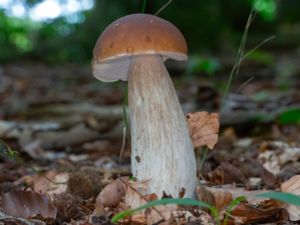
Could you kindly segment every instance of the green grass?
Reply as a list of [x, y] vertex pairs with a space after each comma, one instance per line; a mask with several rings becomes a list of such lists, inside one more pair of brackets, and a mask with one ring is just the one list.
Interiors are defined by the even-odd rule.
[[[161, 205], [173, 204], [185, 206], [196, 206], [208, 209], [218, 225], [223, 224], [221, 225], [227, 225], [230, 214], [234, 208], [236, 206], [247, 199], [243, 196], [241, 196], [236, 198], [228, 205], [224, 219], [222, 224], [220, 218], [220, 215], [218, 211], [215, 207], [208, 204], [202, 201], [187, 198], [183, 199], [178, 198], [176, 199], [163, 199], [151, 201], [137, 208], [123, 211], [115, 215], [111, 220], [112, 223], [115, 223], [126, 217], [130, 216], [137, 212], [141, 211], [145, 209]], [[280, 201], [291, 205], [300, 206], [300, 196], [289, 193], [281, 192], [267, 192], [255, 196], [258, 198], [268, 198]]]
[[[160, 205], [174, 204], [178, 205], [189, 206], [197, 206], [199, 207], [208, 209], [218, 225], [222, 224], [221, 223], [220, 219], [220, 215], [218, 211], [215, 207], [208, 204], [202, 201], [186, 198], [181, 199], [179, 198], [169, 198], [167, 199], [163, 199], [151, 201], [137, 208], [123, 211], [115, 215], [111, 220], [112, 223], [115, 223], [124, 218], [132, 215], [135, 213], [145, 209]], [[226, 225], [229, 217], [230, 213], [234, 207], [240, 203], [240, 202], [245, 200], [245, 197], [242, 196], [235, 199], [231, 202], [227, 208], [225, 218], [222, 225]]]
[[248, 57], [252, 54], [263, 45], [271, 40], [275, 38], [275, 36], [268, 37], [248, 52], [245, 53], [245, 49], [246, 47], [249, 30], [257, 14], [258, 10], [263, 4], [264, 0], [255, 0], [248, 18], [239, 48], [238, 53], [236, 57], [235, 63], [230, 73], [224, 89], [223, 94], [221, 101], [221, 113], [224, 109], [224, 107], [227, 96], [231, 88], [231, 85], [234, 77], [238, 76], [240, 69], [241, 63]]
[[114, 223], [119, 221], [119, 220], [132, 215], [137, 212], [145, 209], [160, 205], [175, 204], [179, 205], [196, 206], [205, 208], [209, 210], [211, 210], [210, 211], [214, 217], [218, 217], [218, 212], [215, 208], [204, 202], [192, 199], [184, 198], [186, 199], [163, 199], [151, 201], [146, 204], [134, 209], [132, 209], [126, 210], [115, 215], [110, 221]]
[[283, 192], [268, 192], [264, 193], [261, 194], [255, 196], [257, 197], [260, 198], [268, 198], [276, 200], [289, 204], [297, 206], [300, 206], [300, 196], [294, 194]]

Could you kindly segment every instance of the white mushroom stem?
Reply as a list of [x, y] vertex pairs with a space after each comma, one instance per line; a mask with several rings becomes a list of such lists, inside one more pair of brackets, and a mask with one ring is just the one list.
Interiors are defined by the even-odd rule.
[[165, 67], [162, 57], [157, 55], [144, 55], [142, 56], [133, 56], [129, 70], [128, 87], [129, 107], [131, 134], [131, 147], [132, 151], [131, 155], [132, 171], [133, 175], [139, 181], [144, 181], [149, 180], [148, 185], [148, 189], [143, 194], [155, 193], [161, 199], [163, 192], [174, 197], [178, 197], [180, 192], [184, 191], [184, 197], [194, 197], [196, 182], [196, 162], [193, 148], [185, 118], [181, 108], [174, 88], [168, 72]]

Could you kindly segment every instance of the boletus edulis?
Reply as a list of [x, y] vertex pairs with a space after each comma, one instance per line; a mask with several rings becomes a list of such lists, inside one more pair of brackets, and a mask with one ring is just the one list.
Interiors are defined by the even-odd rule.
[[133, 14], [121, 18], [115, 21], [106, 28], [100, 36], [94, 49], [92, 63], [94, 76], [98, 79], [104, 81], [128, 80], [128, 97], [131, 138], [131, 156], [132, 174], [139, 181], [148, 181], [147, 191], [141, 194], [148, 194], [155, 193], [160, 199], [164, 193], [176, 197], [185, 192], [184, 197], [194, 197], [196, 182], [196, 162], [193, 148], [186, 120], [181, 107], [169, 74], [164, 64], [166, 59], [183, 61], [187, 60], [187, 46], [184, 38], [180, 31], [169, 22], [156, 16], [145, 14]]

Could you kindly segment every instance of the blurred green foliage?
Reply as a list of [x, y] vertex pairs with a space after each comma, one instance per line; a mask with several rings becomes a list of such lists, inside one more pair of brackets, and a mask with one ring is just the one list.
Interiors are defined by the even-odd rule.
[[30, 21], [6, 16], [2, 9], [0, 12], [0, 44], [1, 48], [0, 59], [1, 61], [7, 59], [13, 59], [17, 57], [21, 54], [28, 51], [32, 50], [34, 46], [31, 39], [28, 35], [33, 34], [37, 27]]
[[[42, 22], [31, 21], [30, 19], [8, 16], [2, 8], [0, 12], [0, 62], [7, 62], [18, 59], [38, 60], [50, 63], [81, 62], [89, 62], [92, 56], [92, 50], [99, 35], [107, 25], [116, 19], [127, 14], [138, 13], [142, 11], [143, 4], [143, 0], [130, 0], [126, 1], [114, 0], [94, 0], [94, 7], [90, 10], [80, 12], [78, 15], [80, 19], [75, 21], [70, 17], [63, 16]], [[186, 38], [189, 45], [189, 52], [198, 54], [201, 52], [222, 51], [226, 51], [238, 45], [239, 39], [233, 38], [243, 33], [244, 27], [251, 8], [255, 4], [256, 0], [212, 0], [208, 1], [200, 0], [196, 1], [192, 0], [173, 0], [159, 15], [175, 24], [183, 33]], [[274, 32], [280, 23], [285, 22], [293, 23], [299, 20], [298, 10], [292, 10], [293, 13], [286, 13], [292, 8], [300, 7], [300, 1], [294, 0], [286, 0], [284, 5], [282, 0], [261, 0], [261, 4], [255, 6], [258, 14], [253, 32], [265, 32], [269, 31]], [[196, 70], [203, 70], [210, 74], [214, 72], [218, 67], [218, 63], [210, 59], [206, 60], [202, 59], [196, 63]], [[167, 1], [165, 0], [159, 0], [155, 1], [147, 1], [145, 13], [155, 14]], [[27, 8], [31, 8], [44, 0], [23, 0]], [[266, 64], [271, 60], [267, 57], [263, 57]], [[253, 58], [262, 56], [252, 55]], [[59, 0], [65, 2], [69, 0]]]
[[271, 95], [270, 92], [269, 92], [265, 90], [260, 90], [262, 91], [259, 91], [252, 95], [251, 98], [252, 99], [257, 102], [261, 102], [266, 101], [269, 99], [270, 99]]
[[186, 74], [193, 74], [204, 73], [210, 75], [212, 75], [222, 66], [217, 58], [207, 57], [203, 57], [195, 55], [190, 57], [188, 62], [186, 70]]
[[254, 6], [254, 9], [260, 13], [262, 17], [266, 20], [271, 21], [275, 19], [277, 9], [276, 0], [266, 0], [262, 1], [252, 0], [251, 1]]
[[278, 119], [278, 120], [280, 124], [300, 124], [300, 108], [291, 108], [293, 109], [289, 109], [281, 113]]
[[269, 53], [261, 50], [257, 50], [252, 52], [247, 56], [247, 59], [252, 60], [259, 63], [263, 64], [267, 66], [269, 65], [273, 65], [274, 61], [274, 57]]

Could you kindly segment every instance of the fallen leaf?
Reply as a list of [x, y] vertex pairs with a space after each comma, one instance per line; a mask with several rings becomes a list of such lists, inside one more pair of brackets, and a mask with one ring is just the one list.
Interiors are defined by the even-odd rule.
[[267, 198], [257, 198], [256, 196], [260, 194], [268, 192], [267, 190], [250, 190], [252, 191], [247, 190], [244, 188], [240, 187], [236, 187], [236, 185], [234, 184], [224, 184], [226, 185], [221, 185], [217, 187], [221, 189], [224, 191], [231, 193], [231, 194], [234, 200], [235, 199], [241, 196], [244, 196], [247, 200], [248, 203], [255, 205], [261, 204], [264, 200], [267, 200]]
[[[295, 175], [287, 181], [281, 184], [281, 188], [280, 188], [282, 192], [285, 192], [300, 196], [300, 175]], [[300, 208], [299, 206], [291, 205], [290, 204], [286, 206], [286, 210], [287, 210], [289, 214], [290, 220], [295, 221], [296, 221], [300, 220]]]
[[281, 222], [284, 220], [288, 220], [288, 218], [285, 210], [283, 209], [281, 204], [276, 201], [271, 200], [267, 200], [262, 202], [258, 205], [254, 205], [247, 202], [243, 202], [238, 205], [232, 210], [230, 214], [231, 220], [230, 224], [248, 224], [275, 223]]
[[287, 164], [283, 166], [282, 170], [280, 171], [279, 178], [281, 182], [286, 181], [296, 175], [299, 175], [300, 173], [300, 162], [294, 162], [292, 163], [287, 163]]
[[215, 184], [220, 184], [239, 183], [243, 183], [243, 184], [247, 182], [247, 180], [244, 175], [239, 168], [238, 168], [227, 162], [223, 162], [214, 170], [210, 172], [207, 174], [206, 179]]
[[69, 177], [68, 173], [61, 173], [55, 170], [50, 170], [45, 173], [32, 176], [33, 177], [26, 177], [25, 179], [28, 184], [33, 186], [33, 190], [36, 192], [41, 193], [46, 193], [49, 195], [59, 194], [65, 192], [67, 189], [67, 181]]
[[109, 207], [118, 205], [118, 204], [121, 200], [122, 197], [125, 196], [126, 185], [128, 181], [128, 177], [121, 177], [123, 178], [119, 178], [113, 181], [109, 184], [104, 187], [97, 197], [96, 202], [103, 204], [103, 206], [107, 206]]
[[146, 209], [143, 214], [144, 214], [145, 218], [146, 218], [147, 224], [156, 224], [163, 221], [167, 221], [172, 222], [173, 215], [176, 211], [178, 209], [177, 205], [171, 204], [169, 205], [160, 205], [150, 208]]
[[[149, 202], [150, 201], [155, 200], [157, 199], [157, 195], [155, 193], [144, 195], [145, 191], [146, 190], [148, 189], [148, 180], [144, 180], [146, 181], [129, 181], [127, 187], [126, 185], [126, 189], [125, 202], [128, 207], [132, 209], [139, 207]], [[172, 216], [172, 211], [176, 209], [177, 205], [161, 205], [143, 210], [138, 214], [135, 214], [131, 216], [131, 220], [135, 225], [135, 223], [139, 224], [144, 221], [148, 221], [144, 224], [152, 224], [162, 220], [167, 220], [171, 218]]]
[[6, 213], [13, 216], [25, 218], [25, 219], [34, 217], [40, 215], [45, 218], [56, 218], [57, 209], [52, 202], [48, 199], [46, 195], [43, 195], [35, 192], [29, 191], [13, 191], [1, 195], [2, 201], [2, 207]]
[[256, 160], [249, 157], [245, 157], [236, 162], [236, 165], [241, 171], [245, 176], [247, 178], [252, 178], [256, 177], [257, 178], [261, 178], [261, 183], [267, 188], [269, 188], [274, 189], [276, 186], [277, 180], [275, 175], [267, 170], [261, 163]]
[[[168, 204], [166, 205], [157, 205], [153, 207], [142, 210], [137, 214], [131, 215], [130, 220], [131, 224], [162, 224], [166, 225], [179, 224], [186, 224], [187, 221], [192, 222], [196, 221], [200, 224], [205, 224], [209, 225], [214, 224], [210, 215], [202, 209], [193, 207], [180, 207], [175, 204]], [[147, 188], [148, 180], [140, 182], [129, 181], [126, 189], [125, 202], [127, 206], [133, 209], [145, 204], [150, 201], [157, 200], [157, 197], [154, 193], [145, 195], [140, 193], [144, 193]]]
[[219, 121], [219, 116], [217, 113], [199, 112], [195, 112], [193, 113], [188, 113], [186, 116], [189, 127], [190, 133], [192, 140], [193, 146], [196, 147], [204, 146], [206, 145], [209, 149], [213, 149], [213, 148], [217, 142], [218, 138], [219, 126], [220, 126]]
[[126, 185], [125, 204], [130, 208], [136, 208], [148, 202], [148, 200], [147, 196], [145, 196], [141, 193], [145, 193], [145, 189], [146, 191], [148, 187], [148, 181], [138, 181], [140, 182], [130, 180], [128, 183], [127, 187]]
[[[196, 192], [197, 194], [198, 199], [203, 201], [217, 208], [220, 213], [224, 208], [225, 208], [232, 202], [233, 198], [231, 193], [220, 188], [207, 187], [201, 186], [197, 186]], [[211, 196], [208, 198], [207, 200], [207, 196]]]
[[277, 141], [272, 141], [270, 142], [263, 142], [258, 150], [260, 152], [258, 158], [259, 161], [267, 170], [275, 175], [279, 174], [283, 166], [288, 162], [295, 162], [299, 160], [300, 158], [300, 149], [299, 147], [295, 147], [283, 142]]
[[213, 195], [210, 191], [209, 192], [205, 186], [197, 186], [196, 189], [196, 193], [197, 199], [202, 201], [210, 205], [214, 206], [216, 205], [214, 196]]
[[164, 225], [187, 224], [200, 224], [211, 225], [215, 224], [213, 219], [209, 213], [200, 208], [196, 207], [192, 207], [184, 206], [183, 207], [173, 204], [169, 204], [167, 205], [159, 205], [142, 211], [141, 213], [132, 215], [130, 219], [131, 224], [155, 224]]

